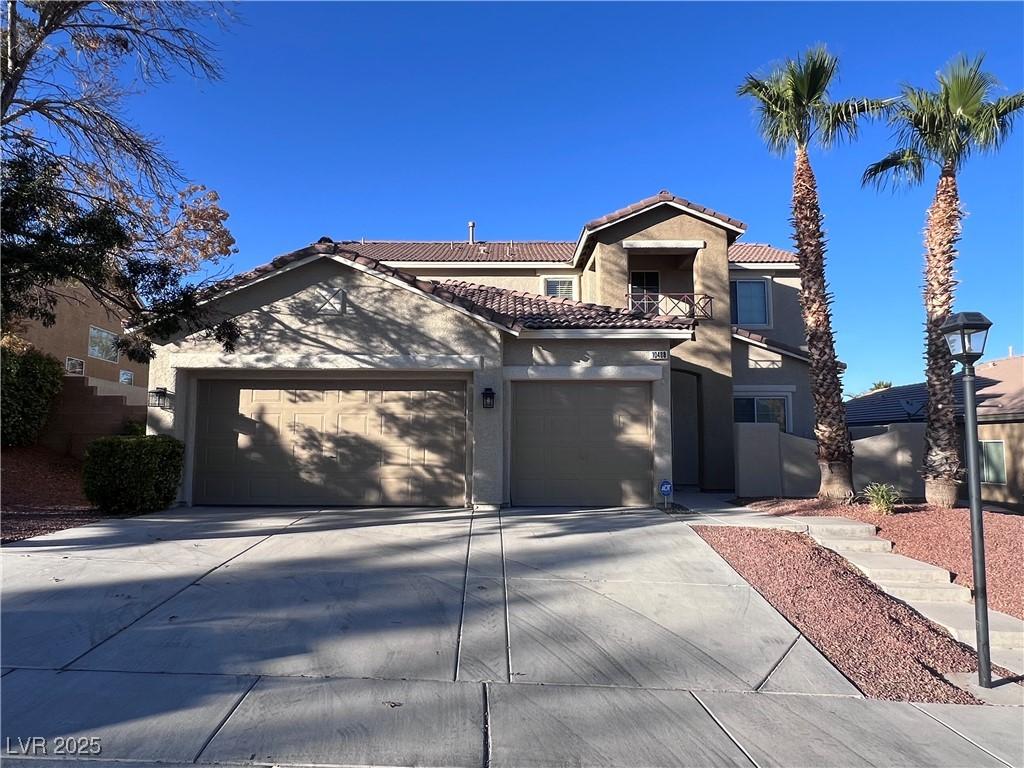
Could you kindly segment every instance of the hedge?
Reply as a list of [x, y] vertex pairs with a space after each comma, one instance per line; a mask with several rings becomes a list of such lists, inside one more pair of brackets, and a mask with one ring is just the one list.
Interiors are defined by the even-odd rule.
[[2, 372], [2, 385], [0, 389], [0, 428], [3, 446], [26, 446], [34, 444], [46, 423], [52, 402], [62, 387], [64, 370], [60, 361], [33, 348], [24, 342], [6, 337], [0, 348], [0, 368]]
[[184, 457], [184, 444], [170, 436], [104, 436], [92, 442], [87, 448], [84, 469], [84, 491], [87, 498], [103, 512], [121, 514], [140, 514], [164, 509], [175, 500], [181, 477]]

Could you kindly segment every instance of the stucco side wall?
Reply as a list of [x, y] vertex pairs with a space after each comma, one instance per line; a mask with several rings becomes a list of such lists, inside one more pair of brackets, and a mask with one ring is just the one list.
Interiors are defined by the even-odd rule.
[[26, 322], [23, 329], [17, 335], [33, 344], [39, 350], [55, 357], [63, 364], [68, 356], [83, 360], [85, 364], [84, 376], [117, 383], [121, 369], [134, 373], [134, 386], [146, 389], [149, 365], [131, 361], [122, 354], [116, 363], [89, 356], [89, 327], [94, 326], [118, 335], [122, 333], [121, 319], [97, 302], [87, 290], [76, 283], [62, 290], [70, 299], [58, 301], [55, 308], [56, 323], [48, 328], [37, 322]]
[[[502, 464], [501, 415], [497, 409], [482, 409], [479, 393], [486, 387], [501, 388], [501, 331], [437, 301], [332, 261], [324, 259], [277, 275], [223, 298], [214, 309], [237, 317], [243, 333], [234, 353], [225, 353], [215, 341], [198, 338], [181, 339], [160, 347], [151, 367], [151, 386], [163, 386], [175, 393], [174, 410], [149, 410], [149, 431], [175, 435], [192, 447], [196, 382], [202, 376], [244, 371], [247, 378], [256, 373], [309, 377], [311, 373], [342, 378], [357, 372], [387, 371], [429, 375], [452, 371], [454, 379], [470, 374], [472, 490], [473, 503], [497, 504], [502, 496]], [[191, 449], [186, 460], [186, 502], [191, 478]]]
[[[599, 340], [513, 339], [507, 337], [504, 348], [505, 386], [502, 393], [505, 405], [502, 409], [506, 416], [506, 456], [510, 456], [511, 426], [511, 390], [514, 381], [541, 378], [556, 380], [610, 379], [651, 381], [654, 480], [651, 490], [651, 504], [661, 503], [662, 499], [657, 490], [660, 480], [672, 480], [672, 402], [670, 361], [652, 361], [650, 353], [667, 351], [670, 341], [657, 339], [611, 341]], [[506, 480], [505, 503], [509, 501], [509, 484]], [[506, 462], [506, 479], [509, 470]]]
[[814, 420], [813, 403], [807, 364], [792, 357], [773, 352], [733, 339], [732, 356], [733, 386], [735, 395], [752, 394], [751, 390], [743, 391], [744, 387], [765, 387], [763, 394], [772, 394], [768, 388], [778, 387], [778, 392], [788, 394], [792, 409], [792, 434], [808, 438], [813, 437]]

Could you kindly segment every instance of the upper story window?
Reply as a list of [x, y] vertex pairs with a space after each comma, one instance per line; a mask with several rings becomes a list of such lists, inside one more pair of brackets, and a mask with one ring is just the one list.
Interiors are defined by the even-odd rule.
[[656, 271], [630, 271], [629, 309], [637, 309], [646, 313], [656, 311], [659, 305], [660, 283], [660, 273]]
[[770, 307], [768, 281], [757, 279], [752, 280], [734, 280], [730, 282], [731, 320], [733, 324], [749, 327], [754, 326], [770, 326]]
[[121, 370], [119, 374], [119, 381], [121, 384], [134, 385], [134, 373], [131, 371]]
[[118, 351], [116, 346], [118, 339], [117, 335], [106, 330], [92, 326], [90, 326], [89, 333], [89, 356], [95, 358], [113, 362], [118, 362]]
[[66, 373], [73, 375], [84, 375], [85, 365], [84, 360], [70, 356], [66, 357], [65, 368]]
[[545, 296], [560, 298], [574, 298], [575, 292], [575, 280], [571, 277], [545, 277], [543, 280], [543, 292]]

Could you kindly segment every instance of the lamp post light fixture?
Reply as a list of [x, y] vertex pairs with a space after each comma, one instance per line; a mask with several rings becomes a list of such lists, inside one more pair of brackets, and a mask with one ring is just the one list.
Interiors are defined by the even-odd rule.
[[148, 399], [147, 403], [148, 407], [152, 407], [170, 411], [174, 409], [174, 393], [162, 386], [148, 392]]
[[983, 356], [988, 331], [992, 324], [981, 312], [961, 312], [949, 316], [940, 327], [954, 360], [963, 365], [963, 396], [972, 546], [977, 648], [979, 663], [979, 685], [984, 688], [992, 688], [988, 617], [982, 506], [980, 490], [980, 456], [977, 427], [976, 384], [974, 363]]

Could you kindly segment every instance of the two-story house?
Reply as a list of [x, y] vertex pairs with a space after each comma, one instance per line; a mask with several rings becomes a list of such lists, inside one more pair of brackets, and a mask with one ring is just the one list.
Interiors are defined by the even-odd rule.
[[714, 490], [733, 487], [733, 421], [776, 421], [784, 431], [810, 436], [813, 422], [794, 254], [767, 246], [737, 243], [746, 228], [737, 219], [664, 192], [585, 224], [576, 242], [478, 242], [471, 223], [467, 240], [459, 242], [335, 241], [327, 238], [221, 283], [209, 307], [238, 320], [244, 336], [233, 354], [202, 338], [173, 338], [161, 346], [150, 370], [152, 385], [169, 391], [163, 408], [150, 408], [150, 431], [178, 435], [188, 446], [181, 501], [198, 504], [443, 505], [647, 505], [658, 500], [662, 480]]

